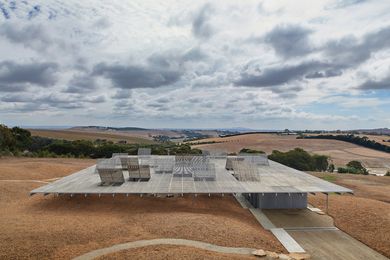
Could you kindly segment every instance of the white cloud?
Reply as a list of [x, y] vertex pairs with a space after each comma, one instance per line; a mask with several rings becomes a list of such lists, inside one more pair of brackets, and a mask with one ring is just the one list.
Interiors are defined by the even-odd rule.
[[[240, 3], [232, 0], [220, 2], [196, 1], [166, 1], [159, 3], [152, 1], [72, 1], [37, 0], [17, 3], [14, 9], [4, 3], [7, 15], [0, 14], [0, 64], [13, 64], [13, 68], [23, 68], [24, 64], [57, 64], [55, 80], [47, 81], [41, 86], [36, 83], [11, 84], [0, 77], [0, 114], [5, 123], [31, 125], [46, 121], [50, 124], [60, 124], [65, 120], [71, 124], [130, 125], [134, 123], [151, 127], [227, 127], [236, 125], [262, 128], [282, 128], [300, 126], [294, 120], [303, 124], [311, 121], [316, 122], [300, 128], [319, 127], [337, 126], [343, 120], [350, 121], [368, 120], [369, 111], [374, 107], [380, 124], [389, 124], [385, 113], [389, 108], [388, 94], [381, 96], [378, 91], [388, 91], [383, 84], [376, 84], [382, 88], [370, 89], [370, 83], [388, 78], [390, 69], [390, 50], [383, 37], [390, 26], [390, 5], [387, 1], [335, 0], [312, 1], [266, 0], [260, 1], [250, 0]], [[311, 104], [327, 104], [340, 107], [343, 111], [339, 112], [335, 109], [310, 110]], [[342, 38], [349, 39], [350, 48], [343, 45]], [[34, 113], [34, 117], [25, 117], [26, 112]], [[356, 120], [356, 108], [362, 116]]]

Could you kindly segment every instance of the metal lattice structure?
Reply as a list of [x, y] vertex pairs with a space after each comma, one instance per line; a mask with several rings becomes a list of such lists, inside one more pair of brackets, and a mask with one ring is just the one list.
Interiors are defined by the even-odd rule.
[[119, 185], [124, 183], [125, 181], [121, 167], [118, 167], [118, 161], [116, 157], [110, 159], [102, 160], [97, 164], [96, 169], [96, 170], [100, 177], [102, 186], [111, 185]]
[[163, 156], [151, 155], [149, 162], [143, 160], [142, 156], [130, 156], [120, 155], [110, 159], [99, 160], [98, 164], [31, 191], [31, 194], [39, 193], [74, 194], [154, 194], [217, 193], [221, 194], [236, 193], [292, 194], [315, 192], [322, 192], [326, 193], [333, 192], [343, 193], [352, 191], [348, 189], [269, 160], [268, 164], [264, 164], [254, 157], [236, 156], [220, 157], [187, 155], [189, 156]]
[[268, 158], [266, 154], [255, 154], [241, 153], [236, 157], [239, 159], [243, 160], [248, 163], [250, 164], [261, 165], [269, 165]]
[[248, 162], [245, 160], [234, 160], [232, 162], [234, 174], [238, 181], [245, 182], [260, 182], [260, 174], [255, 164]]
[[171, 173], [169, 174], [173, 173], [173, 172], [175, 165], [175, 157], [173, 156], [167, 156], [163, 157], [158, 157], [153, 160], [153, 166], [156, 174]]

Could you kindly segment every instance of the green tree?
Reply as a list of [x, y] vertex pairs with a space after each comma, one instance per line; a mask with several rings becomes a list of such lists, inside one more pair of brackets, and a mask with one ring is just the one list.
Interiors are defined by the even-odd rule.
[[4, 125], [0, 125], [0, 150], [3, 151], [14, 151], [16, 148], [16, 141], [14, 136], [12, 133], [12, 132], [8, 127]]
[[32, 142], [31, 135], [30, 131], [17, 127], [13, 127], [11, 130], [12, 133], [15, 139], [17, 149], [22, 150], [26, 149], [30, 146]]

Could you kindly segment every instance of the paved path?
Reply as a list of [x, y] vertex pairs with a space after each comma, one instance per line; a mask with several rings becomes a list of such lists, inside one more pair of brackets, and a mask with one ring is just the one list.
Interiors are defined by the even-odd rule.
[[83, 255], [77, 257], [72, 260], [84, 260], [93, 259], [97, 257], [127, 249], [143, 247], [154, 245], [170, 245], [187, 246], [194, 247], [206, 250], [220, 253], [235, 254], [252, 255], [252, 252], [257, 249], [249, 248], [244, 248], [226, 247], [220, 246], [198, 241], [182, 239], [176, 239], [165, 238], [161, 239], [142, 240], [120, 244], [115, 245], [110, 247], [94, 250]]
[[271, 229], [271, 231], [275, 236], [282, 244], [287, 250], [288, 252], [301, 253], [305, 253], [305, 251], [289, 234], [282, 228], [275, 228]]
[[242, 194], [236, 194], [235, 196], [236, 200], [240, 203], [243, 208], [249, 209], [249, 210], [265, 230], [270, 230], [273, 234], [286, 249], [289, 253], [303, 253], [306, 251], [282, 228], [277, 228], [262, 211], [261, 209], [255, 208], [250, 204]]
[[261, 225], [261, 226], [267, 230], [270, 230], [276, 228], [276, 227], [268, 218], [261, 210], [262, 209], [258, 209], [252, 208], [254, 209], [249, 209], [250, 211], [256, 219]]

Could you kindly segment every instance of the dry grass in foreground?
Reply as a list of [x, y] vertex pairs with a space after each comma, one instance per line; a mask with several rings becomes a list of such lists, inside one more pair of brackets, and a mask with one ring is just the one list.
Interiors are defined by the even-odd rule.
[[[272, 251], [283, 252], [283, 248], [270, 232], [263, 229], [253, 217], [249, 211], [242, 208], [233, 197], [208, 196], [168, 198], [142, 197], [107, 196], [100, 198], [91, 195], [86, 198], [80, 196], [72, 198], [64, 197], [55, 198], [51, 196], [28, 196], [29, 191], [41, 185], [36, 183], [26, 182], [7, 182], [2, 180], [11, 179], [13, 171], [15, 179], [47, 179], [66, 175], [92, 164], [91, 160], [61, 159], [4, 159], [0, 159], [0, 207], [2, 211], [0, 218], [0, 259], [15, 259], [20, 258], [27, 259], [69, 259], [96, 249], [111, 246], [115, 244], [144, 239], [165, 238], [179, 238], [203, 241], [223, 246], [246, 247], [260, 248]], [[167, 255], [180, 257], [183, 252], [175, 250]], [[149, 255], [148, 248], [144, 248], [145, 252], [140, 254]]]

